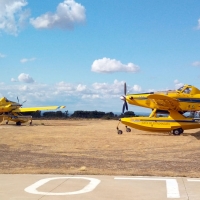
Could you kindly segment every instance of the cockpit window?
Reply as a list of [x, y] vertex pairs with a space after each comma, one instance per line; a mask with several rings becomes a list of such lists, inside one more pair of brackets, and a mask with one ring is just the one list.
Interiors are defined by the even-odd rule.
[[182, 88], [181, 86], [178, 90], [177, 88], [178, 91], [182, 91], [184, 87], [183, 85]]
[[183, 92], [183, 93], [190, 94], [191, 90], [191, 88], [186, 88]]
[[6, 98], [5, 99], [6, 102], [14, 103], [16, 102], [11, 101]]

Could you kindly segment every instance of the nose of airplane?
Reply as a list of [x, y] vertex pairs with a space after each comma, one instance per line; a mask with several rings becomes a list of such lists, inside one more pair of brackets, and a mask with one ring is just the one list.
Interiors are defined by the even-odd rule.
[[21, 107], [22, 105], [18, 103], [12, 103], [11, 106], [14, 106]]
[[126, 100], [126, 97], [124, 96], [120, 96], [120, 99], [124, 101]]

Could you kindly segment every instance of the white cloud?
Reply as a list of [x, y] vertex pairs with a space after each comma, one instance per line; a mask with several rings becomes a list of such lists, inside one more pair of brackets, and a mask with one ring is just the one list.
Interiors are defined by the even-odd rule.
[[76, 91], [76, 86], [73, 85], [69, 83], [66, 83], [62, 81], [62, 82], [57, 83], [55, 87], [56, 87], [55, 93], [56, 92], [58, 94], [70, 93], [74, 91], [75, 89]]
[[1, 0], [0, 3], [0, 30], [6, 31], [5, 32], [16, 36], [19, 32], [20, 30], [23, 26], [26, 20], [30, 14], [28, 10], [22, 8], [24, 7], [28, 4], [26, 0]]
[[26, 58], [24, 58], [19, 61], [22, 63], [31, 62], [37, 59], [35, 58], [28, 58], [30, 59]]
[[192, 63], [192, 66], [199, 67], [200, 67], [200, 61], [196, 61]]
[[27, 85], [23, 85], [25, 86], [21, 86], [19, 89], [19, 90], [23, 91], [27, 92], [25, 91], [30, 91], [30, 90]]
[[133, 87], [133, 91], [137, 92], [141, 92], [142, 90], [141, 86], [137, 85], [134, 85]]
[[0, 58], [5, 58], [7, 56], [1, 53], [0, 54]]
[[174, 79], [175, 89], [177, 89], [183, 86], [184, 84], [180, 82], [176, 79], [175, 81]]
[[99, 99], [101, 97], [97, 94], [92, 94], [94, 95], [84, 95], [80, 98], [85, 99], [91, 99], [89, 100], [94, 99]]
[[[65, 105], [67, 110], [71, 111], [76, 110], [87, 110], [110, 111], [121, 111], [123, 103], [120, 99], [120, 97], [124, 92], [124, 81], [115, 80], [111, 83], [101, 82], [97, 82], [90, 85], [79, 84], [75, 84], [64, 82], [60, 82], [52, 85], [42, 84], [36, 82], [33, 84], [26, 84], [26, 81], [20, 83], [18, 82], [13, 83], [10, 85], [0, 82], [0, 94], [1, 94], [11, 100], [16, 101], [18, 95], [20, 102], [27, 101], [24, 106], [34, 106], [57, 105]], [[139, 92], [143, 89], [138, 85], [127, 85], [127, 93], [134, 93]], [[135, 110], [136, 109], [141, 110], [141, 107], [133, 107], [129, 106], [129, 110]], [[176, 79], [174, 82], [176, 86], [181, 83]], [[26, 78], [27, 76], [22, 75]]]
[[98, 93], [99, 94], [100, 92], [101, 96], [107, 97], [111, 95], [121, 95], [123, 93], [124, 87], [124, 82], [122, 81], [115, 80], [113, 84], [103, 83], [93, 83], [92, 85], [92, 89]]
[[23, 73], [18, 76], [18, 80], [21, 82], [28, 83], [33, 83], [34, 81], [32, 77], [28, 74]]
[[55, 13], [51, 13], [49, 12], [42, 15], [34, 19], [35, 18], [31, 18], [30, 21], [30, 23], [37, 29], [50, 29], [54, 28], [67, 29], [73, 29], [73, 28], [76, 23], [80, 23], [85, 21], [86, 16], [85, 15], [85, 8], [81, 4], [77, 3], [73, 0], [64, 0], [64, 2], [58, 5]]
[[200, 29], [200, 19], [198, 19], [198, 24], [197, 29]]
[[17, 82], [19, 81], [13, 78], [11, 78], [11, 82]]
[[99, 73], [105, 73], [122, 72], [130, 72], [135, 73], [139, 71], [140, 69], [140, 67], [132, 63], [128, 63], [127, 65], [123, 64], [119, 61], [117, 60], [104, 57], [105, 58], [99, 59], [94, 61], [92, 65], [91, 71]]
[[81, 92], [86, 90], [86, 85], [79, 84], [76, 89], [77, 91]]

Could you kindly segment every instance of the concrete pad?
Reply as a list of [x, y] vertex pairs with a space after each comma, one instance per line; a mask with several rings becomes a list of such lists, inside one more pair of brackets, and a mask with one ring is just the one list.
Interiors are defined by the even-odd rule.
[[170, 177], [138, 177], [126, 176], [122, 177], [110, 176], [96, 176], [90, 175], [84, 176], [76, 175], [78, 176], [64, 175], [10, 175], [2, 174], [0, 177], [0, 199], [3, 200], [71, 200], [81, 200], [85, 199], [90, 200], [129, 200], [135, 199], [142, 200], [160, 200], [177, 199], [184, 200], [188, 199], [193, 200], [200, 200], [200, 179], [181, 178], [181, 177], [176, 178]]

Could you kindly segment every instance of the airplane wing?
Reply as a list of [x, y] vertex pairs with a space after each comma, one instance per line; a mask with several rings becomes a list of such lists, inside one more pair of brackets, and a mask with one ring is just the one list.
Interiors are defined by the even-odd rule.
[[152, 100], [154, 103], [156, 108], [162, 110], [180, 110], [179, 106], [179, 102], [178, 100], [164, 95], [156, 94], [151, 94], [147, 96], [147, 98]]
[[13, 112], [34, 112], [44, 110], [51, 110], [62, 109], [66, 107], [64, 106], [47, 106], [43, 107], [35, 107], [23, 108], [19, 108], [12, 111]]

